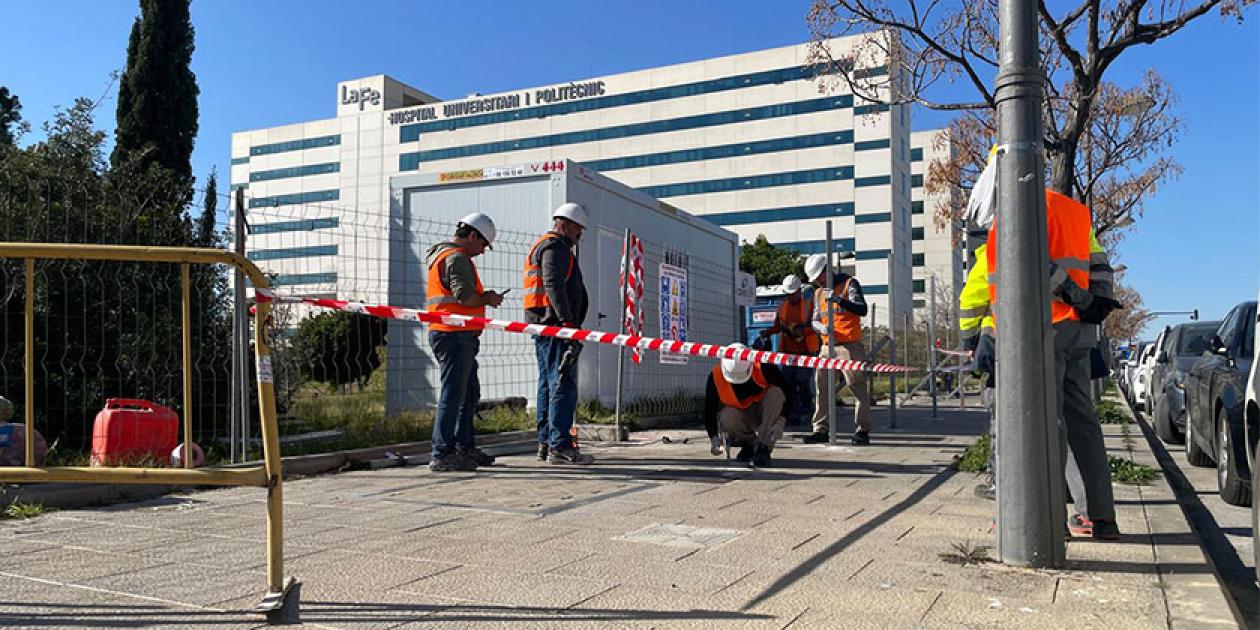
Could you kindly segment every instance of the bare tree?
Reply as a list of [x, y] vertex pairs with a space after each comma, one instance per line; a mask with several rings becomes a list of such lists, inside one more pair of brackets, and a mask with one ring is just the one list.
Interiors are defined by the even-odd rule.
[[[1143, 201], [1181, 168], [1163, 154], [1175, 140], [1182, 123], [1170, 110], [1176, 99], [1170, 87], [1152, 70], [1133, 88], [1124, 89], [1103, 78], [1116, 60], [1129, 49], [1158, 42], [1212, 11], [1241, 22], [1244, 8], [1257, 0], [1081, 0], [1079, 5], [1054, 13], [1046, 0], [1040, 0], [1041, 56], [1047, 79], [1043, 108], [1049, 188], [1083, 200], [1094, 209], [1096, 230], [1114, 243], [1128, 219], [1140, 217]], [[998, 0], [815, 0], [808, 17], [813, 39], [811, 60], [820, 71], [822, 89], [842, 85], [862, 100], [893, 105], [915, 103], [932, 109], [965, 111], [952, 125], [955, 161], [929, 166], [928, 191], [967, 187], [973, 182], [996, 135], [993, 119], [995, 93], [990, 81], [998, 69]], [[965, 83], [974, 88], [974, 99], [940, 103], [929, 96], [943, 83]], [[833, 51], [833, 37], [858, 34], [858, 45]], [[888, 73], [853, 72], [884, 59], [890, 65]], [[938, 222], [955, 220], [957, 208], [937, 208]]]
[[1104, 320], [1103, 327], [1104, 336], [1109, 339], [1117, 341], [1137, 339], [1144, 327], [1156, 317], [1143, 307], [1140, 295], [1132, 289], [1117, 283], [1115, 290], [1115, 298], [1128, 306], [1124, 309], [1118, 310], [1114, 312]]

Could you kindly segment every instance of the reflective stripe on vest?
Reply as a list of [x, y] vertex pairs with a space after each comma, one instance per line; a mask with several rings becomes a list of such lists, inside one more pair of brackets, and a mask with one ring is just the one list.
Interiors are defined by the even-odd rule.
[[777, 317], [781, 328], [786, 324], [802, 326], [803, 339], [799, 341], [792, 339], [785, 330], [779, 333], [780, 351], [788, 353], [799, 353], [803, 351], [812, 354], [817, 354], [820, 348], [820, 342], [817, 333], [809, 326], [812, 319], [812, 309], [807, 310], [813, 303], [802, 298], [797, 303], [798, 318], [790, 317], [792, 303], [787, 299], [778, 306]]
[[741, 399], [735, 394], [733, 386], [723, 376], [720, 365], [713, 368], [713, 378], [720, 400], [724, 406], [745, 410], [763, 399], [767, 390], [767, 384], [759, 364], [753, 364], [751, 379], [760, 388], [759, 392], [745, 399]]
[[[447, 258], [456, 253], [467, 253], [462, 248], [452, 247], [439, 253], [433, 263], [429, 265], [426, 286], [426, 302], [428, 311], [480, 317], [485, 317], [486, 311], [485, 306], [466, 306], [460, 303], [442, 281], [442, 272]], [[470, 325], [462, 326], [454, 326], [438, 323], [433, 323], [428, 326], [433, 331], [443, 332], [466, 331], [478, 331], [483, 327]], [[485, 291], [474, 264], [473, 271], [476, 291], [479, 296]]]
[[[564, 238], [561, 234], [549, 231], [536, 240], [529, 250], [527, 254], [524, 266], [524, 279], [523, 283], [524, 291], [523, 305], [525, 309], [544, 309], [551, 305], [542, 278], [541, 261], [535, 262], [535, 256], [538, 250], [550, 240]], [[570, 260], [565, 277], [566, 281], [572, 276], [575, 264], [575, 258], [570, 249]]]
[[[1091, 256], [1091, 214], [1088, 207], [1068, 197], [1046, 189], [1047, 226], [1049, 257], [1068, 278], [1082, 289], [1089, 290], [1089, 271]], [[989, 271], [989, 289], [991, 302], [996, 304], [997, 294], [997, 229], [996, 221], [989, 231], [987, 246], [987, 260]], [[1056, 297], [1051, 303], [1052, 311], [1052, 323], [1080, 319], [1075, 309]]]
[[[831, 328], [833, 332], [834, 342], [841, 343], [860, 341], [862, 337], [861, 317], [836, 305], [832, 309], [835, 314], [835, 321]], [[819, 287], [815, 292], [815, 304], [820, 320], [824, 325], [828, 325], [827, 316], [827, 300], [833, 292]], [[842, 295], [847, 296], [852, 277], [848, 277], [841, 289]]]

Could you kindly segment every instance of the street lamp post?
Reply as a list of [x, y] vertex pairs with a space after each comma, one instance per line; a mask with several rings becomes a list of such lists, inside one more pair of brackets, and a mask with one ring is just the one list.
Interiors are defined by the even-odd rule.
[[995, 90], [999, 139], [997, 162], [998, 218], [997, 320], [1001, 329], [997, 349], [998, 454], [1003, 459], [998, 468], [998, 550], [1001, 560], [1009, 564], [1034, 567], [1060, 566], [1066, 557], [1062, 528], [1066, 518], [1063, 489], [1053, 378], [1052, 335], [1047, 273], [1049, 256], [1044, 191], [1043, 123], [1040, 115], [1045, 83], [1038, 50], [1038, 21], [1036, 4], [1025, 0], [999, 0], [1000, 37], [999, 42], [1000, 67]]

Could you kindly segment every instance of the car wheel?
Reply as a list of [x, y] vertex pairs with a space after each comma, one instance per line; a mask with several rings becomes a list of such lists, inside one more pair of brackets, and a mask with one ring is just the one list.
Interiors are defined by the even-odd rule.
[[1237, 506], [1248, 506], [1251, 502], [1251, 494], [1238, 472], [1234, 449], [1234, 442], [1231, 438], [1231, 431], [1229, 426], [1227, 410], [1223, 408], [1217, 413], [1216, 426], [1217, 435], [1216, 446], [1217, 475], [1220, 495], [1225, 502]]
[[1166, 402], [1165, 404], [1155, 404], [1152, 415], [1152, 419], [1157, 434], [1163, 442], [1170, 444], [1180, 444], [1185, 438], [1174, 424]]
[[1212, 460], [1208, 453], [1199, 447], [1195, 439], [1195, 419], [1192, 415], [1187, 414], [1186, 422], [1185, 441], [1185, 455], [1187, 460], [1191, 465], [1203, 467], [1207, 467], [1213, 464]]

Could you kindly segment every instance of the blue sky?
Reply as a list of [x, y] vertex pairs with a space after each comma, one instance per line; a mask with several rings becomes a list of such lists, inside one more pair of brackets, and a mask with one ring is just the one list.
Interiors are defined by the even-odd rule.
[[[442, 98], [513, 89], [805, 42], [807, 0], [698, 2], [643, 0], [631, 3], [556, 2], [384, 2], [200, 0], [192, 4], [198, 44], [193, 64], [201, 90], [201, 117], [193, 168], [202, 182], [212, 166], [228, 172], [230, 132], [335, 116], [335, 83], [349, 78], [384, 73]], [[1260, 11], [1252, 9], [1242, 26], [1214, 15], [1202, 18], [1169, 40], [1125, 53], [1107, 77], [1130, 86], [1147, 68], [1154, 67], [1177, 88], [1186, 129], [1172, 152], [1185, 169], [1181, 177], [1162, 189], [1119, 249], [1119, 261], [1129, 267], [1124, 281], [1141, 292], [1150, 310], [1201, 310], [1205, 318], [1221, 317], [1236, 302], [1256, 298], [1260, 283]], [[111, 70], [123, 68], [130, 24], [139, 11], [136, 2], [64, 0], [55, 4], [31, 1], [6, 3], [6, 28], [0, 40], [0, 82], [22, 98], [24, 118], [36, 127], [79, 95], [95, 98], [106, 92]], [[940, 126], [945, 118], [941, 113], [916, 111], [913, 119], [916, 130]], [[116, 85], [99, 111], [99, 126], [112, 132]], [[1147, 328], [1150, 332], [1179, 318], [1165, 318]]]

